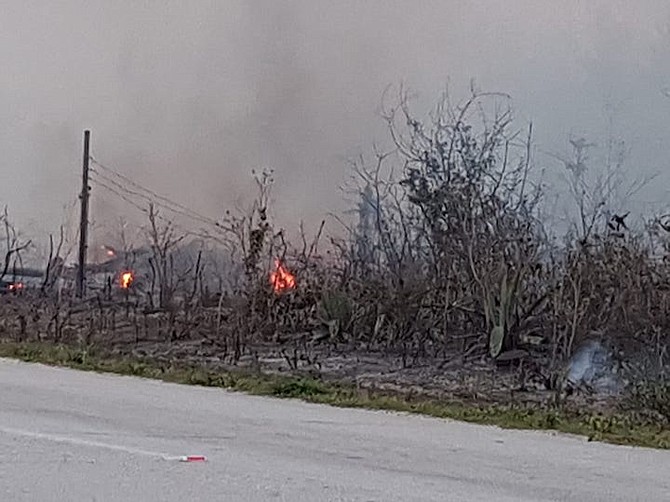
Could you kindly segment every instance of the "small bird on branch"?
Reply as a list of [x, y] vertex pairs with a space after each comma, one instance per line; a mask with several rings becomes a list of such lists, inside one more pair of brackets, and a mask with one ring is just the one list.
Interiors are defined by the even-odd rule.
[[630, 213], [628, 212], [623, 215], [619, 215], [615, 214], [613, 215], [607, 225], [613, 230], [619, 232], [623, 228], [628, 230], [625, 220]]

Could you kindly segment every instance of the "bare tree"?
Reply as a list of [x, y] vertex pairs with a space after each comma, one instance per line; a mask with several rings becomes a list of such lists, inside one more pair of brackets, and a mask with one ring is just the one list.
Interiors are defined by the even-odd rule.
[[64, 269], [65, 262], [62, 255], [65, 238], [64, 229], [62, 225], [60, 227], [58, 243], [54, 245], [53, 233], [49, 235], [49, 252], [41, 289], [42, 295], [52, 291], [54, 287], [61, 279]]
[[[156, 221], [159, 217], [159, 211], [150, 203], [148, 212], [149, 224], [148, 235], [150, 242], [152, 253], [150, 260], [150, 264], [154, 278], [152, 285], [156, 285], [158, 289], [159, 305], [161, 309], [167, 308], [171, 304], [175, 290], [175, 285], [174, 264], [172, 252], [184, 239], [185, 235], [177, 235], [173, 226], [169, 221], [162, 226]], [[153, 297], [153, 286], [150, 293]]]
[[5, 246], [3, 263], [0, 272], [0, 280], [4, 279], [10, 270], [22, 265], [21, 252], [29, 248], [32, 242], [31, 240], [25, 240], [21, 239], [15, 227], [10, 220], [7, 206], [5, 206], [2, 215], [0, 215], [0, 222], [4, 231], [4, 242]]
[[627, 148], [624, 141], [615, 139], [610, 132], [607, 139], [604, 154], [599, 158], [594, 158], [593, 153], [598, 151], [598, 144], [582, 137], [569, 139], [572, 151], [569, 156], [554, 154], [548, 154], [561, 162], [565, 170], [560, 177], [568, 188], [569, 200], [565, 200], [568, 224], [577, 241], [587, 245], [595, 235], [604, 235], [608, 233], [612, 236], [623, 237], [622, 230], [629, 225], [624, 222], [628, 215], [631, 198], [646, 186], [655, 178], [657, 174], [643, 175], [632, 178], [625, 165], [627, 154]]

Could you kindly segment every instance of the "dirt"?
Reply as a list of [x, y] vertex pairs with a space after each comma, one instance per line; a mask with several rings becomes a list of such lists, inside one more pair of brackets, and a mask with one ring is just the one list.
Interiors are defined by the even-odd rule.
[[[234, 339], [234, 327], [228, 327], [228, 347], [210, 338], [191, 334], [194, 339], [179, 338], [184, 326], [199, 322], [203, 333], [214, 328], [213, 316], [187, 319], [175, 324], [179, 329], [171, 328], [163, 314], [142, 312], [134, 306], [110, 307], [94, 304], [68, 309], [61, 305], [22, 301], [18, 298], [0, 303], [0, 337], [16, 341], [53, 341], [109, 349], [115, 352], [169, 362], [186, 362], [224, 370], [237, 369], [282, 374], [298, 374], [356, 385], [358, 388], [399, 394], [482, 403], [547, 403], [556, 398], [556, 391], [547, 388], [547, 375], [543, 375], [537, 354], [527, 360], [513, 359], [505, 366], [497, 365], [484, 356], [474, 354], [463, 358], [463, 352], [444, 353], [438, 358], [406, 358], [397, 352], [376, 350], [358, 346], [335, 344], [312, 333], [289, 336], [273, 343], [245, 344], [236, 358], [230, 345]], [[592, 396], [572, 396], [572, 400], [590, 404], [600, 401]]]
[[307, 350], [296, 350], [286, 345], [272, 344], [259, 344], [248, 348], [248, 352], [235, 362], [224, 356], [224, 350], [205, 341], [192, 341], [171, 344], [156, 342], [141, 342], [135, 346], [117, 346], [116, 351], [167, 362], [180, 361], [226, 370], [237, 369], [279, 374], [300, 374], [355, 385], [359, 388], [404, 395], [469, 402], [488, 403], [550, 403], [556, 396], [556, 392], [544, 388], [544, 383], [536, 378], [524, 378], [524, 366], [499, 367], [482, 357], [464, 360], [454, 353], [451, 358], [425, 359], [403, 364], [403, 358], [398, 355], [349, 347], [316, 346]]

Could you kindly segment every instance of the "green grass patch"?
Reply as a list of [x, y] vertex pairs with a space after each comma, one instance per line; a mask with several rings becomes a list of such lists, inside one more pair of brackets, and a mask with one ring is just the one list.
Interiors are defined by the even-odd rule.
[[412, 413], [514, 429], [552, 430], [586, 436], [591, 440], [621, 444], [670, 449], [670, 431], [662, 425], [634, 418], [635, 414], [619, 414], [605, 415], [571, 412], [561, 409], [512, 405], [492, 405], [480, 406], [475, 403], [448, 402], [367, 391], [363, 392], [350, 385], [327, 382], [311, 378], [273, 375], [240, 371], [220, 372], [197, 366], [175, 363], [163, 363], [149, 359], [140, 359], [123, 356], [111, 356], [91, 348], [39, 343], [0, 342], [0, 356], [24, 361], [83, 370], [158, 379], [168, 382], [222, 388], [258, 395], [301, 399], [308, 402], [345, 407]]

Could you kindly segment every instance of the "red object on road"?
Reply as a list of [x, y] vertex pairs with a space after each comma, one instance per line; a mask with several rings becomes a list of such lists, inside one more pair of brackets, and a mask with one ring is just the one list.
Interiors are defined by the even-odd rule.
[[183, 456], [178, 459], [182, 462], [204, 462], [207, 460], [205, 456], [201, 455], [191, 455], [187, 456]]

